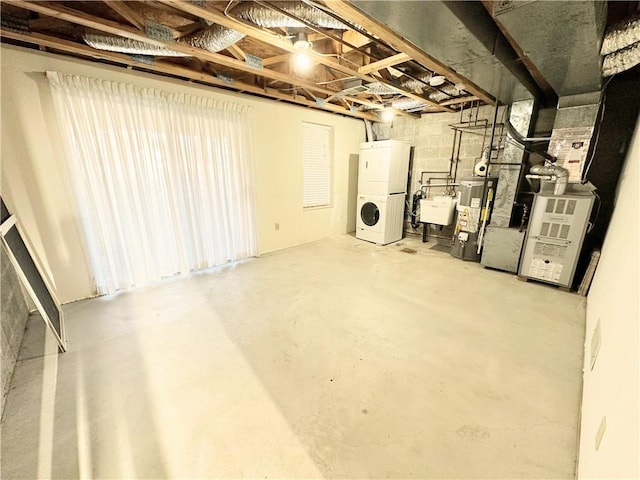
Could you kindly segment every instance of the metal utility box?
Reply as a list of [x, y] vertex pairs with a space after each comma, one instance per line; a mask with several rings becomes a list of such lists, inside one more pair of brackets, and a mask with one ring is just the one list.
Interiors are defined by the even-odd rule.
[[[463, 179], [460, 181], [459, 192], [460, 192], [459, 207], [481, 208], [485, 206], [486, 198], [487, 194], [490, 189], [495, 189], [497, 182], [497, 177], [472, 177]], [[485, 182], [487, 186], [487, 190], [485, 192]]]
[[515, 228], [498, 227], [489, 225], [486, 228], [484, 236], [481, 262], [484, 266], [513, 273], [517, 273], [518, 267], [526, 232]]
[[529, 278], [560, 286], [571, 287], [575, 271], [594, 201], [594, 195], [589, 193], [566, 195], [537, 194], [534, 199], [525, 245], [519, 272], [520, 276]]
[[447, 196], [435, 196], [432, 198], [420, 200], [420, 222], [448, 226], [453, 222], [456, 203], [455, 197]]

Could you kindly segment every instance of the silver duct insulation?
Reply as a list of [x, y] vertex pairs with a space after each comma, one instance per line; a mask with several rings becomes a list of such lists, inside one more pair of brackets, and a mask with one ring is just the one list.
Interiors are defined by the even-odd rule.
[[604, 57], [602, 68], [602, 76], [606, 77], [631, 69], [640, 63], [640, 41], [639, 41], [627, 47], [609, 54]]
[[402, 83], [403, 87], [412, 91], [421, 91], [425, 88], [428, 88], [428, 84], [433, 75], [430, 73], [426, 73], [416, 77], [420, 80], [410, 79]]
[[[305, 27], [306, 25], [277, 11], [251, 1], [244, 1], [231, 9], [231, 13], [235, 16], [266, 28], [283, 27], [291, 27], [298, 28]], [[285, 1], [276, 1], [271, 3], [280, 9], [294, 16], [314, 25], [324, 28], [346, 30], [348, 26], [317, 9], [311, 6], [301, 2]]]
[[238, 31], [216, 24], [214, 24], [179, 40], [181, 42], [186, 43], [192, 46], [204, 49], [213, 52], [218, 52], [225, 49], [241, 40], [246, 35]]
[[[190, 55], [174, 51], [168, 48], [155, 46], [147, 43], [118, 36], [110, 35], [97, 32], [87, 32], [83, 37], [84, 41], [92, 47], [97, 49], [130, 54], [161, 56], [185, 57]], [[177, 41], [183, 43], [213, 52], [218, 52], [227, 48], [242, 39], [245, 35], [235, 30], [219, 25], [213, 24]]]
[[[164, 47], [158, 47], [139, 41], [97, 32], [88, 32], [83, 37], [86, 43], [96, 49], [132, 54], [182, 57], [189, 56]], [[213, 24], [178, 41], [213, 52], [218, 52], [227, 48], [242, 39], [245, 35], [235, 30], [217, 24]], [[253, 2], [243, 2], [232, 9], [234, 15], [263, 27], [305, 27], [302, 23], [292, 19], [281, 13]], [[298, 2], [273, 2], [275, 6], [310, 23], [324, 28], [347, 29], [345, 25], [322, 12], [306, 4]]]
[[604, 57], [602, 65], [602, 76], [607, 77], [631, 69], [640, 63], [640, 14], [637, 14], [613, 26], [606, 33], [602, 43], [601, 53]]
[[460, 96], [464, 87], [461, 85], [444, 85], [441, 89], [441, 91], [450, 96]]
[[373, 83], [366, 84], [366, 89], [367, 93], [378, 95], [389, 95], [398, 94], [397, 90], [394, 89], [386, 85], [377, 82]]
[[429, 106], [427, 104], [418, 100], [413, 99], [409, 98], [404, 98], [402, 99], [396, 100], [391, 103], [392, 107], [396, 109], [405, 111], [417, 109]]
[[130, 54], [160, 56], [184, 57], [189, 55], [168, 49], [169, 48], [160, 47], [143, 42], [123, 37], [93, 32], [88, 32], [83, 35], [83, 40], [90, 46], [96, 49], [100, 50], [124, 53]]
[[640, 40], [640, 14], [638, 14], [624, 21], [612, 26], [607, 32], [604, 37], [600, 55], [607, 55], [632, 45]]
[[438, 103], [448, 98], [450, 96], [443, 92], [439, 91], [434, 91], [428, 95], [428, 98], [433, 101]]

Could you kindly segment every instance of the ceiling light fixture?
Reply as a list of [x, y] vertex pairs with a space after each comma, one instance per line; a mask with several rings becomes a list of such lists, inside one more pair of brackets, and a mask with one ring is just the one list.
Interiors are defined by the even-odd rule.
[[308, 39], [306, 32], [298, 32], [295, 37], [293, 44], [294, 48], [299, 51], [309, 50], [312, 46], [312, 44]]
[[440, 75], [437, 75], [432, 77], [429, 81], [429, 85], [433, 87], [437, 87], [442, 85], [444, 84], [446, 79], [445, 77]]
[[311, 58], [306, 51], [298, 51], [293, 57], [295, 71], [301, 73], [308, 71], [311, 67], [313, 63]]
[[390, 107], [386, 107], [381, 111], [380, 116], [381, 120], [386, 123], [388, 123], [392, 121], [395, 116], [396, 113], [394, 109]]

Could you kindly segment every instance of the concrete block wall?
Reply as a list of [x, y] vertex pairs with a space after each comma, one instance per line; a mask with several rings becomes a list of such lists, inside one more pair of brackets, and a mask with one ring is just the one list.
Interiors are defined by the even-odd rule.
[[0, 248], [1, 253], [0, 262], [0, 311], [1, 333], [1, 364], [2, 386], [2, 399], [0, 407], [0, 412], [4, 411], [5, 400], [9, 390], [14, 370], [29, 314], [28, 306], [17, 274], [4, 249]]
[[[424, 114], [418, 119], [402, 116], [396, 117], [393, 122], [391, 130], [391, 138], [410, 142], [414, 147], [410, 187], [406, 198], [411, 206], [412, 194], [420, 189], [421, 171], [448, 171], [453, 149], [454, 131], [449, 125], [461, 123], [461, 117], [459, 113], [431, 113]], [[473, 169], [482, 152], [483, 136], [469, 133], [463, 133], [460, 147], [457, 179], [473, 176]], [[477, 120], [487, 119], [491, 124], [494, 114], [494, 106], [484, 106], [479, 108]], [[420, 229], [413, 229], [407, 220], [405, 232], [418, 233]], [[498, 122], [503, 121], [504, 107], [500, 107], [498, 113]], [[430, 195], [437, 194], [445, 190], [441, 188], [435, 188], [431, 190]], [[446, 177], [446, 174], [424, 174], [425, 181], [428, 176], [441, 177]], [[485, 141], [485, 146], [489, 145], [491, 131], [488, 129]], [[469, 113], [468, 109], [463, 114], [462, 121], [469, 121]], [[501, 154], [497, 158], [494, 154], [493, 161], [501, 161]], [[476, 133], [482, 133], [483, 129], [478, 129]], [[474, 110], [473, 119], [476, 119]], [[501, 131], [497, 130], [496, 135]], [[494, 144], [498, 142], [497, 138]]]

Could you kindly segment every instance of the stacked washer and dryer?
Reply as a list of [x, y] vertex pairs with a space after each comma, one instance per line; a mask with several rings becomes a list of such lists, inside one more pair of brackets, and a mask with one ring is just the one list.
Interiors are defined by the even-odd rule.
[[359, 165], [356, 234], [357, 238], [379, 244], [385, 245], [402, 239], [405, 203], [411, 147], [409, 143], [393, 140], [379, 141], [362, 143], [360, 148]]

